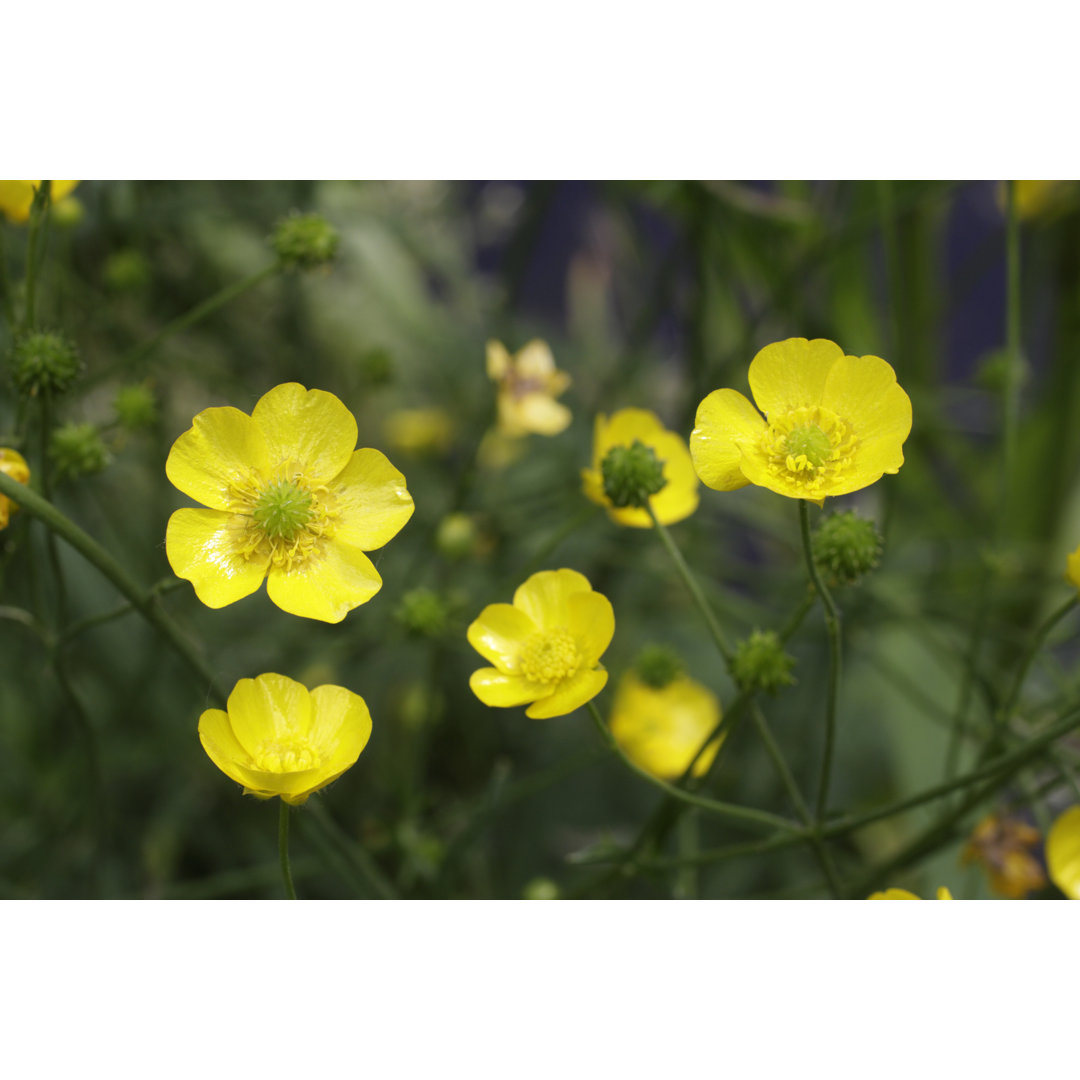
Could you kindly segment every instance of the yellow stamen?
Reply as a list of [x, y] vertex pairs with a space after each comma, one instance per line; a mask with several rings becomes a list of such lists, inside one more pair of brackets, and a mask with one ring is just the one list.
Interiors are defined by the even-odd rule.
[[576, 674], [582, 662], [575, 639], [564, 629], [555, 629], [534, 634], [526, 642], [521, 653], [521, 672], [530, 681], [547, 684], [560, 682]]

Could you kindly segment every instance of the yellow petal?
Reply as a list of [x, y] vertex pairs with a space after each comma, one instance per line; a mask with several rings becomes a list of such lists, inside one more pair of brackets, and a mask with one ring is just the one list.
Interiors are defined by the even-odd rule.
[[283, 742], [296, 735], [307, 735], [311, 726], [311, 704], [308, 689], [300, 683], [280, 674], [268, 673], [254, 678], [246, 678], [238, 681], [229, 697], [227, 705], [230, 724], [237, 741], [254, 760], [261, 746], [267, 742]]
[[34, 182], [23, 180], [5, 180], [0, 182], [0, 210], [11, 222], [20, 223], [28, 219], [34, 195]]
[[694, 429], [690, 437], [689, 448], [695, 470], [702, 482], [714, 490], [729, 491], [745, 486], [749, 482], [741, 468], [742, 458], [741, 445], [758, 445], [766, 428], [764, 419], [745, 396], [730, 388], [712, 392], [701, 403], [698, 409]]
[[525, 394], [517, 400], [513, 409], [514, 421], [528, 432], [550, 436], [562, 432], [571, 423], [572, 415], [569, 409], [545, 393], [537, 392]]
[[214, 510], [184, 508], [173, 513], [168, 522], [166, 538], [166, 554], [171, 567], [178, 577], [191, 581], [199, 600], [210, 608], [220, 608], [258, 591], [269, 565], [269, 556], [245, 558], [241, 545], [246, 518]]
[[856, 453], [860, 467], [878, 474], [897, 472], [903, 461], [901, 446], [910, 433], [912, 422], [912, 411], [909, 397], [897, 383], [894, 370], [887, 362], [875, 356], [856, 357], [844, 356], [837, 360], [828, 373], [821, 404], [834, 412], [850, 425], [858, 442]]
[[839, 345], [825, 339], [792, 338], [768, 345], [759, 351], [750, 364], [748, 378], [754, 399], [758, 407], [766, 416], [781, 415], [801, 407], [810, 407], [821, 404], [827, 377], [834, 363], [844, 355]]
[[232, 407], [203, 409], [194, 419], [192, 426], [175, 441], [166, 460], [166, 473], [171, 483], [186, 495], [215, 510], [233, 509], [235, 487], [250, 483], [253, 473], [268, 474], [270, 465], [267, 445], [261, 431], [248, 415]]
[[234, 781], [246, 787], [250, 787], [258, 782], [250, 756], [237, 740], [230, 725], [227, 713], [218, 709], [211, 709], [203, 712], [199, 719], [198, 730], [201, 744], [215, 765]]
[[329, 486], [334, 499], [334, 509], [340, 515], [335, 525], [334, 539], [369, 552], [382, 547], [402, 529], [414, 512], [414, 503], [407, 489], [404, 475], [377, 449], [360, 449], [353, 453], [346, 467]]
[[944, 886], [940, 886], [937, 891], [937, 900], [954, 900], [950, 890]]
[[1048, 832], [1046, 842], [1046, 856], [1050, 879], [1068, 898], [1080, 900], [1080, 806], [1073, 806], [1058, 817]]
[[51, 188], [51, 198], [54, 203], [58, 202], [68, 196], [81, 181], [75, 180], [53, 180]]
[[616, 627], [612, 606], [608, 598], [599, 593], [590, 591], [572, 593], [568, 599], [569, 622], [567, 627], [582, 653], [584, 667], [593, 668], [611, 642]]
[[876, 892], [870, 895], [867, 899], [874, 900], [920, 900], [921, 898], [909, 891], [895, 888], [891, 888], [881, 892]]
[[325, 756], [324, 767], [335, 777], [354, 764], [369, 741], [372, 729], [372, 720], [366, 703], [362, 697], [344, 688], [331, 685], [318, 686], [311, 691], [312, 718], [310, 736], [313, 745], [320, 747]]
[[587, 579], [575, 570], [565, 569], [543, 571], [533, 574], [514, 592], [513, 605], [527, 614], [539, 629], [569, 628], [571, 621], [569, 597], [576, 593], [593, 591]]
[[504, 673], [515, 674], [518, 669], [520, 650], [524, 642], [537, 631], [537, 626], [524, 611], [509, 604], [500, 603], [486, 606], [467, 631], [467, 640], [482, 656]]
[[347, 466], [356, 446], [357, 426], [353, 415], [336, 395], [320, 390], [308, 390], [298, 383], [285, 383], [270, 389], [255, 405], [252, 418], [263, 432], [272, 462], [276, 467], [287, 466], [300, 471], [311, 486], [329, 483]]
[[279, 608], [292, 614], [332, 623], [340, 622], [350, 610], [370, 600], [381, 587], [382, 580], [372, 563], [361, 550], [335, 540], [324, 543], [301, 563], [288, 570], [283, 567], [270, 567], [267, 586], [269, 597]]
[[600, 413], [596, 418], [594, 429], [594, 445], [593, 466], [599, 469], [606, 454], [613, 446], [630, 446], [636, 439], [649, 446], [654, 445], [654, 440], [659, 436], [669, 434], [657, 416], [649, 410], [633, 408], [626, 408], [618, 411], [609, 418]]
[[556, 369], [555, 361], [550, 348], [546, 342], [540, 339], [534, 339], [529, 342], [515, 355], [515, 366], [517, 375], [524, 378], [542, 380], [546, 379], [552, 375]]
[[[662, 429], [640, 440], [652, 448], [663, 464], [663, 475], [667, 483], [659, 493], [649, 498], [650, 505], [661, 524], [668, 525], [683, 520], [695, 511], [699, 503], [699, 482], [686, 444], [679, 435]], [[633, 507], [621, 508], [608, 507], [609, 516], [620, 524], [643, 528], [652, 528], [652, 522], [646, 509]]]
[[531, 718], [547, 718], [569, 714], [592, 699], [602, 690], [608, 679], [608, 672], [603, 669], [581, 671], [572, 678], [561, 683], [553, 694], [535, 701], [526, 711], [526, 715]]
[[1075, 588], [1080, 589], [1080, 546], [1067, 556], [1067, 567], [1066, 578]]
[[511, 707], [532, 702], [548, 693], [550, 688], [531, 682], [520, 676], [506, 674], [493, 667], [477, 669], [471, 674], [469, 684], [473, 692], [483, 704], [493, 707]]
[[489, 340], [486, 347], [486, 366], [489, 379], [500, 380], [505, 377], [511, 366], [511, 358], [508, 351], [501, 341]]

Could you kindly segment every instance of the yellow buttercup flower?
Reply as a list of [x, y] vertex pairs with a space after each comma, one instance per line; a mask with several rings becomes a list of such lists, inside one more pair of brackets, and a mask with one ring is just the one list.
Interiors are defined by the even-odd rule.
[[[43, 181], [23, 180], [0, 180], [0, 210], [12, 223], [24, 223], [29, 217], [35, 191]], [[51, 202], [55, 204], [66, 198], [80, 181], [66, 180], [53, 180], [51, 187]]]
[[1032, 852], [1041, 843], [1039, 830], [1018, 819], [990, 814], [975, 827], [962, 854], [962, 862], [980, 862], [986, 871], [992, 889], [1000, 895], [1012, 899], [1024, 898], [1031, 892], [1044, 888], [1048, 880], [1041, 864]]
[[1060, 815], [1051, 826], [1046, 839], [1046, 858], [1050, 879], [1069, 899], [1080, 900], [1080, 806], [1073, 806]]
[[1080, 546], [1067, 556], [1067, 567], [1065, 577], [1073, 586], [1080, 590]]
[[514, 592], [513, 604], [489, 604], [467, 630], [469, 643], [495, 666], [475, 670], [470, 679], [470, 688], [484, 704], [495, 707], [510, 707], [528, 704], [527, 717], [544, 718], [568, 714], [595, 697], [607, 682], [608, 673], [598, 662], [614, 635], [614, 615], [609, 599], [594, 591], [584, 575], [569, 569], [535, 573]]
[[902, 446], [911, 430], [911, 401], [897, 383], [894, 370], [886, 361], [874, 356], [845, 356], [839, 346], [828, 340], [795, 338], [765, 346], [754, 358], [748, 371], [751, 390], [764, 419], [745, 396], [732, 389], [715, 390], [700, 403], [689, 447], [697, 473], [705, 485], [718, 490], [731, 491], [752, 483], [789, 497], [821, 502], [825, 497], [843, 495], [873, 484], [885, 473], [896, 473], [903, 462]]
[[403, 528], [415, 509], [403, 476], [377, 449], [355, 449], [358, 429], [353, 415], [334, 394], [288, 382], [269, 391], [257, 402], [250, 416], [233, 407], [209, 408], [195, 416], [192, 427], [176, 440], [166, 461], [166, 473], [174, 486], [209, 509], [180, 509], [169, 518], [165, 552], [176, 575], [191, 581], [200, 600], [209, 607], [220, 608], [255, 592], [266, 578], [269, 597], [281, 610], [334, 624], [380, 590], [382, 579], [364, 552], [382, 547]]
[[[1067, 206], [1070, 200], [1070, 188], [1074, 182], [1062, 180], [1015, 180], [1014, 187], [1017, 216], [1022, 220], [1032, 220], [1047, 216], [1052, 216], [1052, 212]], [[1003, 181], [997, 185], [997, 200], [999, 206], [1004, 213], [1007, 207], [1007, 184]]]
[[442, 408], [399, 409], [386, 416], [385, 425], [386, 439], [390, 446], [407, 454], [419, 455], [444, 453], [453, 443], [454, 427], [450, 414]]
[[592, 467], [582, 470], [583, 490], [589, 499], [605, 507], [612, 520], [623, 525], [644, 528], [653, 527], [647, 510], [639, 506], [615, 507], [605, 493], [601, 464], [609, 451], [616, 447], [629, 447], [636, 441], [653, 450], [657, 459], [663, 464], [664, 487], [648, 500], [660, 523], [665, 525], [680, 521], [692, 514], [699, 503], [698, 480], [686, 443], [680, 436], [666, 429], [654, 413], [648, 410], [630, 408], [617, 411], [609, 418], [603, 413], [595, 418]]
[[[875, 892], [868, 897], [869, 900], [918, 900], [923, 899], [912, 892], [902, 889], [893, 888], [880, 892]], [[938, 887], [937, 894], [937, 900], [953, 900], [950, 890], [947, 887]]]
[[[16, 482], [24, 485], [28, 483], [30, 476], [30, 472], [27, 462], [20, 453], [10, 448], [0, 447], [0, 470]], [[4, 495], [0, 495], [0, 529], [6, 528], [9, 522], [11, 512], [18, 510], [18, 505]]]
[[228, 698], [227, 711], [211, 708], [200, 715], [199, 735], [203, 748], [217, 767], [244, 788], [244, 793], [264, 799], [280, 796], [285, 802], [296, 806], [333, 781], [354, 764], [370, 738], [372, 723], [366, 703], [360, 696], [339, 686], [323, 685], [310, 691], [302, 684], [279, 674], [270, 673], [239, 681]]
[[[611, 733], [630, 759], [649, 772], [663, 779], [672, 779], [682, 775], [699, 749], [719, 722], [721, 715], [719, 700], [707, 688], [686, 676], [678, 676], [662, 688], [651, 687], [631, 670], [620, 680], [609, 723]], [[693, 776], [701, 776], [710, 767], [723, 738], [713, 742], [694, 765]]]
[[486, 361], [488, 376], [497, 383], [497, 426], [500, 434], [516, 438], [532, 433], [547, 435], [559, 434], [570, 424], [572, 418], [569, 408], [554, 400], [570, 386], [570, 376], [558, 370], [547, 342], [537, 339], [531, 341], [512, 356], [501, 342], [492, 340], [487, 343]]

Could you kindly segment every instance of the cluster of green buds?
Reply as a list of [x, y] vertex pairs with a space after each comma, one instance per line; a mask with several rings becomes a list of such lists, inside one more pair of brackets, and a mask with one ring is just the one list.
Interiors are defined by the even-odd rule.
[[684, 673], [684, 666], [680, 657], [672, 650], [664, 646], [656, 645], [647, 645], [639, 653], [634, 662], [634, 672], [642, 683], [654, 689], [663, 689]]
[[320, 215], [292, 212], [277, 223], [271, 238], [272, 248], [282, 265], [289, 268], [310, 269], [330, 262], [336, 254], [339, 242], [339, 232]]
[[118, 422], [123, 429], [130, 431], [135, 431], [152, 428], [158, 419], [158, 410], [157, 399], [150, 387], [145, 384], [132, 384], [120, 388], [114, 397], [113, 408]]
[[72, 479], [104, 471], [110, 460], [110, 455], [98, 428], [90, 423], [68, 423], [56, 429], [52, 434], [49, 444], [49, 456], [54, 464], [59, 479]]
[[662, 490], [666, 485], [667, 481], [663, 474], [664, 462], [657, 457], [653, 448], [636, 439], [628, 446], [615, 446], [606, 454], [601, 463], [604, 492], [614, 508], [636, 507], [641, 508], [647, 506], [649, 498]]
[[395, 611], [395, 617], [409, 634], [420, 637], [437, 638], [445, 632], [449, 621], [450, 613], [446, 601], [437, 593], [429, 588], [419, 587], [408, 591], [402, 597]]
[[52, 395], [61, 394], [69, 388], [81, 371], [81, 364], [78, 352], [73, 343], [63, 334], [55, 331], [32, 331], [16, 337], [11, 354], [12, 377], [18, 391], [32, 398], [44, 393]]
[[732, 673], [740, 689], [773, 693], [786, 686], [794, 684], [795, 680], [791, 673], [796, 659], [786, 652], [777, 632], [756, 630], [737, 644], [732, 660]]
[[848, 585], [856, 583], [865, 575], [878, 566], [883, 548], [883, 541], [873, 522], [859, 517], [852, 510], [827, 515], [810, 538], [814, 560], [824, 572], [829, 585]]

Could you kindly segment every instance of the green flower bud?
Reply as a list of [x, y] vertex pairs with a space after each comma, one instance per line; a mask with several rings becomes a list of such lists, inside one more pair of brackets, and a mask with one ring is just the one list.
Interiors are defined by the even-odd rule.
[[757, 690], [774, 693], [782, 687], [795, 684], [791, 672], [796, 660], [785, 651], [777, 634], [773, 631], [755, 631], [737, 644], [732, 662], [732, 673], [740, 688], [746, 690]]
[[133, 292], [146, 286], [151, 281], [151, 267], [149, 262], [141, 252], [128, 248], [114, 252], [105, 259], [103, 270], [104, 284], [110, 290], [116, 292]]
[[335, 257], [340, 237], [337, 230], [318, 214], [302, 214], [294, 211], [278, 222], [271, 239], [273, 250], [283, 265], [291, 268], [310, 269], [329, 262]]
[[521, 897], [526, 900], [559, 900], [561, 895], [558, 885], [549, 879], [545, 878], [535, 878], [525, 886]]
[[873, 522], [859, 517], [852, 511], [833, 513], [824, 519], [810, 538], [815, 561], [825, 574], [828, 585], [852, 585], [878, 565], [882, 551], [882, 539]]
[[410, 634], [427, 637], [438, 637], [445, 631], [449, 617], [449, 612], [445, 601], [436, 593], [428, 588], [418, 587], [403, 594], [394, 615]]
[[153, 427], [158, 417], [156, 398], [152, 390], [144, 384], [134, 384], [120, 388], [114, 399], [113, 407], [120, 425], [130, 431]]
[[654, 689], [662, 689], [683, 674], [684, 666], [679, 656], [671, 650], [663, 646], [650, 645], [643, 648], [635, 660], [634, 670], [639, 679], [648, 686]]
[[85, 208], [82, 202], [74, 196], [68, 196], [54, 203], [51, 208], [51, 218], [54, 224], [61, 228], [75, 228], [85, 219]]
[[16, 339], [11, 356], [13, 380], [18, 389], [29, 396], [36, 396], [42, 392], [61, 393], [69, 387], [81, 371], [80, 359], [74, 344], [60, 332], [33, 331], [22, 335]]
[[472, 516], [459, 512], [446, 515], [439, 523], [436, 534], [436, 546], [441, 555], [449, 559], [462, 559], [474, 552], [478, 538], [478, 530]]
[[641, 508], [647, 505], [648, 498], [662, 490], [667, 482], [663, 474], [664, 462], [657, 458], [654, 450], [637, 439], [629, 446], [614, 446], [604, 457], [601, 464], [604, 492], [614, 508], [635, 507]]
[[92, 423], [64, 425], [53, 432], [49, 446], [49, 455], [56, 467], [59, 478], [64, 479], [93, 474], [101, 471], [109, 464], [110, 456], [98, 430]]

